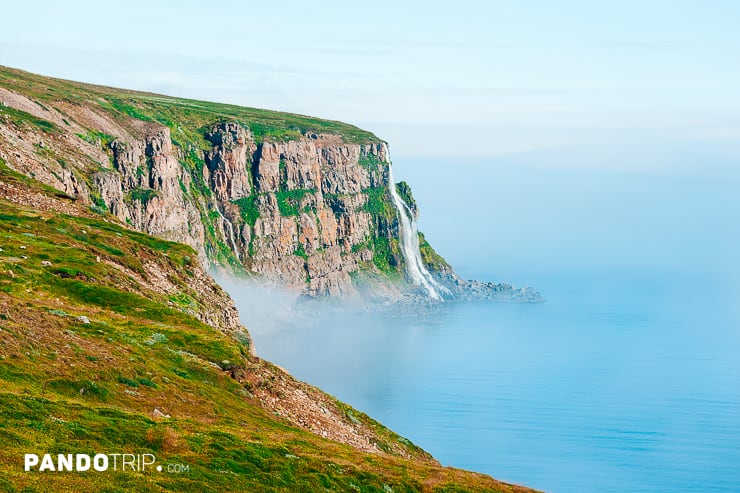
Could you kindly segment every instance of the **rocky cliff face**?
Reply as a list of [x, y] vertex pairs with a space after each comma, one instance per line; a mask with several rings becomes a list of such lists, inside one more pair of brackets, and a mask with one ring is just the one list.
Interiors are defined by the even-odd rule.
[[[0, 157], [8, 166], [86, 204], [97, 214], [110, 214], [137, 230], [192, 246], [206, 265], [217, 265], [252, 274], [310, 296], [355, 296], [373, 300], [424, 299], [424, 293], [405, 281], [405, 261], [399, 249], [399, 220], [389, 192], [389, 170], [385, 144], [374, 135], [345, 124], [295, 115], [118, 90], [58, 80], [0, 67]], [[461, 280], [420, 234], [420, 254], [426, 267], [454, 298], [541, 301], [539, 293], [505, 285]], [[414, 215], [419, 214], [409, 186], [402, 182], [395, 188]]]
[[344, 144], [335, 135], [309, 134], [296, 141], [255, 143], [248, 129], [233, 123], [221, 123], [210, 128], [206, 137], [215, 146], [205, 154], [205, 178], [214, 192], [214, 205], [223, 216], [221, 233], [227, 246], [248, 269], [269, 279], [300, 287], [310, 295], [347, 295], [355, 292], [350, 275], [371, 264], [373, 253], [367, 244], [378, 235], [371, 213], [367, 211], [369, 189], [384, 187], [387, 174], [380, 165], [385, 157], [381, 143], [359, 144]]
[[[325, 131], [321, 128], [270, 127], [233, 115], [180, 108], [184, 101], [172, 99], [170, 104], [153, 104], [144, 95], [124, 100], [118, 95], [90, 86], [84, 96], [62, 98], [50, 97], [44, 89], [53, 79], [36, 80], [30, 74], [10, 73], [19, 79], [0, 80], [0, 155], [11, 167], [88, 204], [98, 213], [110, 213], [137, 230], [193, 246], [205, 262], [230, 266], [294, 288], [308, 295], [357, 295], [357, 279], [402, 278], [402, 261], [398, 248], [397, 220], [388, 193], [388, 167], [383, 142], [370, 134], [349, 138], [344, 131]], [[65, 82], [66, 93], [77, 87]], [[286, 131], [276, 136], [276, 128]]]

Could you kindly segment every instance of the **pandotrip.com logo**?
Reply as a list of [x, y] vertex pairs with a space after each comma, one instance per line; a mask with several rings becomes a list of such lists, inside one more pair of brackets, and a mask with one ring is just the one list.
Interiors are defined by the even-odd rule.
[[101, 453], [92, 455], [86, 454], [39, 454], [27, 453], [24, 457], [24, 472], [47, 472], [51, 473], [68, 472], [135, 472], [140, 473], [156, 471], [156, 472], [181, 473], [189, 472], [190, 466], [182, 463], [157, 464], [156, 455], [149, 453], [138, 454], [124, 453], [105, 454]]

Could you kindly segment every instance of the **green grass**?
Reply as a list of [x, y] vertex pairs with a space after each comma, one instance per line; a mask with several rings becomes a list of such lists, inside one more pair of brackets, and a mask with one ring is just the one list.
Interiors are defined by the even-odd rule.
[[382, 170], [386, 163], [381, 159], [377, 156], [370, 154], [361, 156], [358, 162], [363, 167], [370, 172]]
[[387, 189], [383, 187], [379, 187], [375, 188], [369, 188], [362, 191], [367, 195], [367, 201], [363, 207], [362, 210], [374, 216], [378, 216], [391, 220], [395, 215], [395, 209], [392, 204]]
[[306, 260], [308, 259], [308, 255], [305, 250], [303, 244], [299, 244], [295, 251], [292, 253], [295, 255]]
[[32, 186], [49, 194], [59, 198], [72, 199], [68, 195], [52, 187], [38, 182], [27, 176], [17, 172], [10, 168], [2, 158], [0, 158], [0, 181], [1, 181], [11, 184], [25, 186]]
[[172, 128], [172, 138], [179, 143], [191, 142], [198, 143], [200, 148], [208, 148], [202, 134], [204, 128], [220, 121], [237, 121], [249, 127], [258, 142], [296, 140], [307, 132], [337, 134], [347, 143], [376, 143], [381, 141], [374, 134], [345, 123], [301, 115], [213, 102], [193, 100], [86, 84], [41, 76], [15, 69], [0, 66], [0, 86], [15, 91], [19, 91], [42, 104], [50, 105], [55, 102], [63, 100], [79, 104], [93, 105], [118, 119], [123, 116], [144, 121], [155, 121]]
[[390, 241], [385, 237], [379, 236], [381, 237], [375, 237], [373, 243], [372, 242], [374, 253], [373, 258], [373, 262], [378, 269], [382, 272], [390, 272], [395, 265], [394, 262], [394, 258], [391, 251]]
[[239, 209], [243, 220], [253, 228], [260, 215], [260, 213], [256, 203], [257, 196], [252, 195], [247, 197], [243, 197], [233, 202], [239, 207]]
[[419, 233], [419, 243], [422, 260], [428, 269], [432, 271], [451, 271], [452, 269], [445, 259], [436, 252], [428, 242], [422, 233]]
[[276, 197], [281, 215], [287, 217], [299, 215], [302, 212], [308, 212], [311, 210], [307, 207], [301, 208], [301, 203], [306, 195], [315, 193], [315, 190], [310, 190], [298, 189], [296, 190], [284, 191], [276, 192]]
[[417, 209], [417, 205], [410, 188], [409, 183], [402, 181], [396, 184], [396, 189], [400, 197], [412, 211]]
[[[372, 464], [354, 464], [348, 461], [346, 450], [333, 461], [322, 458], [310, 437], [300, 433], [292, 439], [280, 440], [254, 432], [254, 425], [246, 426], [253, 435], [248, 439], [236, 425], [224, 425], [205, 428], [189, 420], [172, 419], [165, 422], [157, 422], [138, 413], [82, 403], [74, 403], [44, 398], [0, 393], [0, 408], [16, 410], [4, 414], [0, 431], [6, 450], [0, 453], [0, 459], [11, 459], [8, 449], [15, 451], [34, 444], [51, 453], [68, 453], [71, 449], [80, 453], [95, 453], [101, 451], [155, 454], [158, 464], [189, 464], [188, 473], [178, 474], [157, 473], [154, 469], [143, 472], [114, 472], [82, 474], [68, 473], [53, 474], [23, 473], [22, 468], [14, 467], [4, 477], [7, 491], [46, 491], [53, 484], [55, 491], [177, 491], [188, 492], [211, 491], [340, 491], [373, 493], [422, 491], [422, 484], [407, 467], [399, 464], [392, 473], [374, 470]], [[263, 416], [249, 416], [263, 426], [269, 421]]]
[[382, 273], [393, 276], [398, 273], [398, 269], [400, 265], [400, 252], [397, 240], [378, 232], [386, 231], [397, 222], [397, 212], [391, 201], [390, 195], [385, 187], [367, 188], [363, 191], [367, 197], [367, 202], [363, 205], [362, 210], [372, 215], [375, 223], [370, 235], [364, 243], [352, 246], [354, 252], [367, 248], [373, 251], [373, 265]]
[[90, 207], [93, 211], [99, 214], [105, 214], [109, 211], [107, 205], [104, 200], [100, 194], [97, 190], [91, 190], [90, 194], [92, 203], [94, 204]]
[[[188, 287], [194, 281], [188, 270], [195, 253], [188, 247], [150, 237], [98, 218], [70, 216], [21, 208], [0, 200], [0, 326], [0, 441], [0, 489], [12, 491], [319, 491], [326, 488], [337, 491], [442, 491], [453, 486], [466, 491], [501, 491], [490, 478], [439, 467], [428, 460], [409, 461], [388, 455], [368, 455], [297, 428], [248, 399], [248, 387], [234, 380], [226, 370], [253, 365], [243, 344], [198, 320], [192, 312], [211, 302]], [[28, 450], [51, 453], [154, 453], [159, 463], [189, 464], [189, 473], [180, 475], [153, 473], [50, 474], [24, 473], [17, 463]], [[423, 458], [423, 452], [362, 413], [336, 401], [336, 406], [349, 423], [362, 423], [378, 430], [377, 447], [386, 450], [399, 443]], [[139, 276], [146, 276], [145, 263], [157, 262], [179, 291], [168, 295], [151, 291], [110, 261]], [[152, 409], [161, 408], [172, 417], [154, 421]], [[78, 321], [79, 315], [90, 317], [90, 325]]]
[[118, 376], [118, 382], [130, 387], [139, 387], [139, 382], [136, 381], [122, 376]]
[[33, 127], [46, 133], [61, 133], [61, 131], [53, 122], [38, 118], [28, 113], [4, 105], [0, 105], [0, 122], [4, 121], [16, 125], [28, 125]]
[[108, 151], [110, 147], [111, 142], [115, 139], [115, 137], [100, 131], [93, 130], [89, 130], [83, 134], [76, 134], [78, 137], [87, 142], [94, 145], [98, 145], [102, 150]]
[[119, 98], [109, 96], [107, 99], [98, 99], [98, 104], [103, 108], [111, 112], [123, 113], [133, 118], [144, 121], [153, 121], [152, 117], [140, 111], [137, 104], [133, 102], [128, 102]]
[[129, 202], [139, 202], [145, 205], [154, 198], [158, 196], [158, 192], [156, 190], [145, 188], [136, 188], [126, 193], [125, 200]]

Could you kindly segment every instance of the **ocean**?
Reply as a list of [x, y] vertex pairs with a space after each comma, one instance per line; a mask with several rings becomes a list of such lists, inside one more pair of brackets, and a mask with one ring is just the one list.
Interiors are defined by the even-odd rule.
[[447, 303], [438, 311], [421, 315], [372, 314], [330, 303], [319, 309], [286, 311], [277, 293], [258, 296], [239, 285], [224, 283], [235, 298], [260, 355], [356, 407], [432, 453], [443, 464], [488, 473], [496, 478], [552, 492], [621, 492], [740, 491], [740, 230], [740, 174], [729, 165], [708, 166], [702, 159], [673, 166], [598, 169], [533, 164], [510, 158], [457, 163], [398, 157], [394, 163], [398, 178], [409, 180], [421, 209], [420, 227], [430, 242], [464, 277], [532, 285], [547, 299], [541, 304], [483, 303]]

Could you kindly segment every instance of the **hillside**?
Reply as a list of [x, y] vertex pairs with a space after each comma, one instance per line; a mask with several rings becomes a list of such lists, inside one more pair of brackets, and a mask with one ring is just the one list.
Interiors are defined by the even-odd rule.
[[[193, 248], [139, 233], [110, 215], [100, 215], [84, 202], [13, 171], [0, 159], [0, 442], [0, 491], [367, 491], [531, 491], [498, 482], [487, 476], [443, 467], [420, 449], [372, 419], [252, 355], [248, 332], [240, 326], [234, 304], [204, 271]], [[152, 453], [160, 464], [187, 464], [188, 470], [179, 474], [149, 470], [142, 472], [69, 473], [23, 472], [23, 455], [27, 453]]]
[[[99, 214], [109, 213], [137, 230], [193, 247], [202, 261], [249, 273], [311, 295], [357, 295], [361, 285], [370, 282], [375, 289], [362, 291], [376, 295], [403, 287], [404, 258], [399, 249], [397, 215], [389, 193], [389, 158], [386, 144], [374, 135], [347, 124], [296, 115], [96, 86], [44, 77], [0, 66], [0, 156], [13, 169], [78, 199]], [[421, 254], [429, 269], [441, 276], [453, 271], [422, 237]], [[398, 188], [407, 197], [412, 197], [407, 184]]]

